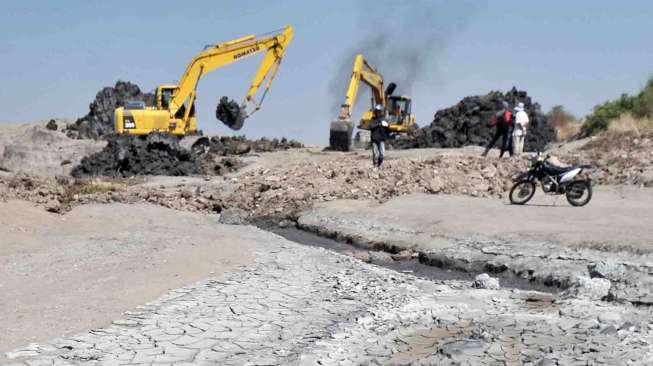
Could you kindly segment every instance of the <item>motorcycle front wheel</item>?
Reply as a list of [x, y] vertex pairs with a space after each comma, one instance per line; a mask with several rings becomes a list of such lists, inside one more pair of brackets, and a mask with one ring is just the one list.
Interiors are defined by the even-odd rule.
[[580, 207], [586, 205], [591, 200], [592, 196], [592, 190], [590, 182], [585, 180], [572, 181], [567, 187], [566, 196], [569, 203], [573, 206]]
[[512, 186], [509, 196], [511, 204], [523, 205], [529, 201], [533, 196], [536, 190], [536, 186], [534, 182], [526, 180], [517, 182], [513, 187]]

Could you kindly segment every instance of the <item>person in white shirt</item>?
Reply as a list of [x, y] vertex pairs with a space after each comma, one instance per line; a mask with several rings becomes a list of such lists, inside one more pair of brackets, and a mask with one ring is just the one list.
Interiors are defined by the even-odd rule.
[[527, 114], [524, 109], [524, 103], [520, 102], [515, 108], [515, 124], [512, 139], [513, 137], [513, 150], [514, 154], [518, 156], [523, 152], [524, 142], [529, 122], [529, 118]]

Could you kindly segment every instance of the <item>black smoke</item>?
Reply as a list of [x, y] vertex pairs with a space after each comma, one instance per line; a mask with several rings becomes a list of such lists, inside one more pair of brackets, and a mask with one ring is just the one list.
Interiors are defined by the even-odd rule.
[[[464, 1], [449, 2], [439, 1], [411, 0], [413, 1], [369, 1], [355, 2], [359, 15], [360, 28], [353, 33], [353, 44], [343, 57], [335, 75], [329, 85], [330, 94], [334, 100], [333, 108], [335, 112], [344, 99], [344, 95], [356, 54], [360, 53], [384, 75], [386, 85], [390, 82], [395, 82], [399, 85], [395, 94], [411, 94], [416, 81], [431, 82], [439, 82], [441, 73], [439, 64], [445, 53], [447, 46], [468, 23], [474, 12], [474, 2]], [[366, 88], [362, 88], [357, 105], [365, 104], [366, 109], [369, 96]]]

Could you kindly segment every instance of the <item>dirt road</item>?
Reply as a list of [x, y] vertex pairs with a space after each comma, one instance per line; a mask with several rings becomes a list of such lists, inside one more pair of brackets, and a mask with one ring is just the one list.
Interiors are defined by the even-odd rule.
[[[393, 234], [392, 227], [399, 226], [411, 232], [424, 234], [426, 239], [418, 244], [426, 248], [437, 248], [439, 244], [438, 237], [474, 237], [497, 238], [516, 241], [525, 240], [544, 240], [557, 242], [569, 246], [626, 248], [644, 252], [653, 252], [653, 189], [646, 188], [594, 186], [594, 197], [587, 206], [579, 208], [570, 206], [563, 196], [546, 196], [539, 190], [531, 202], [524, 206], [510, 205], [507, 200], [485, 199], [448, 195], [428, 195], [420, 194], [398, 197], [380, 205], [369, 201], [340, 200], [321, 204], [301, 218], [308, 223], [313, 215], [324, 217], [328, 216], [374, 223], [379, 227], [378, 235], [371, 231], [369, 235], [392, 241], [402, 241], [401, 230]], [[340, 230], [348, 230], [343, 225]]]
[[249, 263], [253, 258], [253, 241], [251, 232], [217, 224], [216, 217], [174, 211], [151, 205], [87, 205], [79, 207], [64, 216], [46, 213], [43, 209], [22, 201], [11, 201], [0, 204], [0, 289], [2, 293], [0, 307], [0, 351], [7, 351], [19, 345], [66, 335], [103, 325], [118, 317], [126, 310], [155, 298], [167, 291], [211, 276], [215, 276], [238, 265]]

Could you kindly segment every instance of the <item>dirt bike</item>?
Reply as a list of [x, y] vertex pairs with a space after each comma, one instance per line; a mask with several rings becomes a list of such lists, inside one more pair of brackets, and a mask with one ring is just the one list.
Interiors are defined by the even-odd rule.
[[584, 170], [592, 167], [588, 165], [581, 165], [565, 167], [556, 166], [549, 161], [550, 156], [538, 153], [533, 156], [531, 168], [529, 170], [521, 173], [513, 179], [515, 183], [510, 191], [509, 197], [512, 204], [517, 204], [522, 205], [528, 202], [535, 194], [537, 180], [541, 183], [542, 190], [547, 194], [556, 195], [566, 194], [567, 201], [573, 206], [584, 206], [592, 199], [592, 188], [590, 179], [575, 179]]

